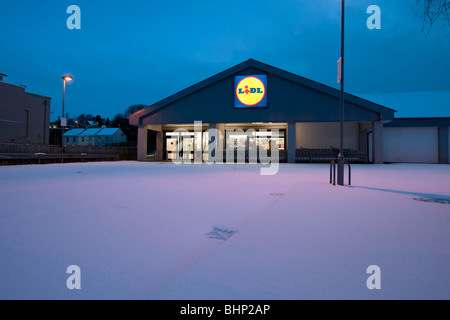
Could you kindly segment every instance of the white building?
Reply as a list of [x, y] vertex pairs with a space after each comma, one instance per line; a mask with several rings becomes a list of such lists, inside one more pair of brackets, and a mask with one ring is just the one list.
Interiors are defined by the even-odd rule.
[[120, 128], [91, 128], [89, 129], [73, 129], [68, 131], [64, 133], [64, 137], [63, 141], [65, 146], [71, 145], [84, 146], [114, 146], [118, 145], [123, 142], [126, 142], [126, 136]]
[[64, 145], [79, 145], [80, 136], [79, 136], [84, 130], [85, 129], [81, 129], [77, 128], [79, 129], [73, 129], [68, 131], [64, 133], [64, 140], [63, 138]]
[[91, 128], [85, 130], [79, 134], [79, 141], [78, 145], [83, 146], [98, 146], [95, 135], [102, 129], [100, 128]]
[[95, 135], [98, 140], [97, 141], [98, 145], [102, 146], [113, 145], [118, 145], [123, 142], [126, 142], [126, 136], [120, 128], [103, 128]]

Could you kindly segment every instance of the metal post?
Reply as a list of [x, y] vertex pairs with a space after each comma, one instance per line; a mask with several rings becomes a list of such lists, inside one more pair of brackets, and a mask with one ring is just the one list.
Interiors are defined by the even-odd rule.
[[332, 160], [330, 164], [330, 184], [336, 185], [336, 165], [335, 160]]
[[338, 159], [338, 185], [344, 185], [344, 160], [345, 162], [343, 149], [344, 121], [344, 60], [345, 62], [344, 55], [344, 51], [345, 17], [345, 0], [341, 0], [342, 7], [341, 8], [341, 79], [340, 84], [341, 82], [340, 99], [340, 145]]
[[62, 111], [62, 115], [61, 122], [62, 120], [63, 116], [64, 118], [64, 113], [65, 97], [65, 84], [66, 82], [64, 78], [63, 81], [63, 98]]
[[62, 107], [61, 126], [61, 153], [64, 153], [63, 138], [64, 131], [63, 120], [64, 118], [64, 125], [66, 125], [65, 110], [64, 111], [65, 101], [65, 91], [66, 81], [72, 81], [73, 79], [73, 77], [69, 75], [64, 75], [63, 77], [62, 75], [63, 83], [63, 100]]
[[331, 161], [330, 166], [330, 184], [332, 184], [333, 173], [332, 169], [333, 171], [333, 165], [334, 161]]
[[64, 131], [63, 122], [64, 114], [65, 96], [65, 85], [66, 81], [63, 77], [63, 97], [62, 110], [62, 114], [60, 122], [61, 128], [61, 153], [64, 153], [63, 138]]
[[351, 166], [349, 162], [347, 162], [349, 172], [348, 173], [348, 185], [351, 186]]

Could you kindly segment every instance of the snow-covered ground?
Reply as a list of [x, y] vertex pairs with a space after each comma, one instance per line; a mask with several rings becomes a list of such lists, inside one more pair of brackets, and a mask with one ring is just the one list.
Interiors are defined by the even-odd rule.
[[[404, 164], [352, 166], [352, 186], [340, 187], [329, 185], [329, 166], [318, 164], [282, 164], [277, 175], [262, 176], [258, 165], [176, 165], [168, 163], [108, 162], [0, 167], [0, 299], [289, 299], [450, 299], [450, 165], [424, 165]], [[78, 265], [81, 271], [81, 290], [69, 290], [65, 284], [69, 276], [65, 271], [69, 265]], [[365, 271], [372, 265], [379, 265], [381, 289], [369, 290], [365, 282], [371, 275]]]

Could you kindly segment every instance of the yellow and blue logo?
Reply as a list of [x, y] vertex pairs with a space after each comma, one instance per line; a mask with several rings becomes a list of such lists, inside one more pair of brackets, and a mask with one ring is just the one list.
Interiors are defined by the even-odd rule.
[[267, 107], [267, 97], [266, 93], [267, 81], [267, 75], [255, 75], [251, 76], [235, 76], [235, 107], [239, 108], [252, 107]]

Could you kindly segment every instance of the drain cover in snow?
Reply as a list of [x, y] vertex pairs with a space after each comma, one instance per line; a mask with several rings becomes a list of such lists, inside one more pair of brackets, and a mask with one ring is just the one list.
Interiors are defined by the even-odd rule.
[[226, 240], [236, 233], [238, 231], [233, 231], [220, 228], [214, 227], [212, 231], [208, 232], [206, 235], [207, 238], [221, 240]]

